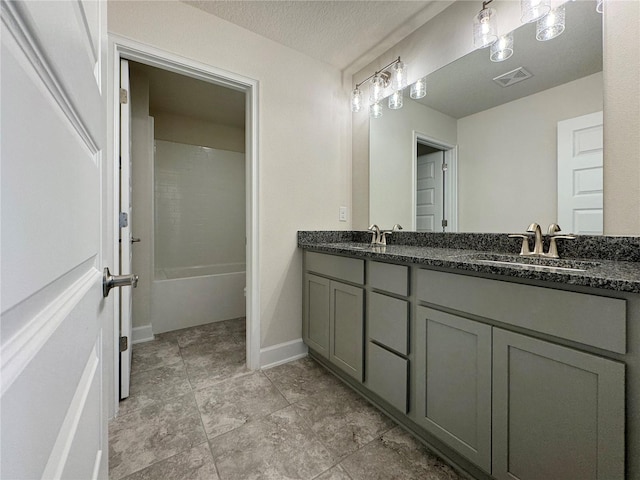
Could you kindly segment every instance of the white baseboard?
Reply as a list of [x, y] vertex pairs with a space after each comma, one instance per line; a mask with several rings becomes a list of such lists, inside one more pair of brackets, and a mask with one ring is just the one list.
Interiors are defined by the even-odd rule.
[[279, 344], [261, 349], [260, 354], [260, 361], [261, 369], [266, 369], [302, 358], [308, 355], [308, 350], [302, 339], [299, 339]]
[[132, 336], [131, 343], [134, 344], [146, 342], [154, 340], [154, 337], [151, 324], [138, 327], [134, 327], [132, 330]]

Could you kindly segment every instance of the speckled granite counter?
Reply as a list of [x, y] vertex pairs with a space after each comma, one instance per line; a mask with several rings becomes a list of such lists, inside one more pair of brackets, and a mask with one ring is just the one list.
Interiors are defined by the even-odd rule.
[[[535, 259], [524, 259], [533, 263], [525, 266], [509, 265], [508, 261], [524, 261], [517, 253], [520, 243], [500, 234], [420, 234], [409, 232], [394, 234], [386, 247], [370, 247], [369, 242], [370, 232], [328, 232], [298, 232], [298, 246], [304, 249], [332, 254], [349, 255], [354, 257], [398, 263], [407, 263], [504, 276], [604, 289], [625, 292], [640, 293], [640, 239], [636, 237], [581, 237], [572, 245], [562, 251], [558, 245], [562, 259], [557, 266], [584, 268], [584, 271], [560, 270], [535, 264]], [[506, 260], [504, 264], [487, 264], [489, 258]]]

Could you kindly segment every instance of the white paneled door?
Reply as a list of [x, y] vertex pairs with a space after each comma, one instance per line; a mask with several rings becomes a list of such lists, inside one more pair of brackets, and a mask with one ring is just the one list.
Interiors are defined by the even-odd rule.
[[[129, 64], [127, 60], [120, 59], [120, 86], [121, 90], [120, 109], [120, 213], [125, 214], [120, 223], [120, 274], [131, 274], [132, 264], [132, 234], [131, 230], [132, 220], [131, 143], [131, 108], [129, 76]], [[120, 301], [120, 338], [126, 338], [128, 342], [132, 339], [132, 295], [130, 287], [121, 290]], [[129, 397], [132, 348], [125, 348], [120, 353], [120, 400]]]
[[601, 235], [603, 231], [603, 112], [594, 113], [558, 122], [558, 223], [566, 233]]
[[103, 387], [103, 327], [111, 322], [112, 306], [102, 295], [102, 269], [112, 257], [113, 244], [106, 245], [104, 231], [110, 224], [104, 213], [108, 207], [105, 177], [105, 113], [102, 41], [105, 37], [106, 3], [91, 0], [10, 2], [2, 0], [1, 57], [1, 278], [1, 416], [0, 479], [80, 479], [107, 478], [107, 434]]
[[444, 152], [438, 151], [417, 157], [416, 202], [416, 230], [420, 232], [435, 232], [442, 228], [443, 210], [443, 173], [442, 166], [444, 162]]

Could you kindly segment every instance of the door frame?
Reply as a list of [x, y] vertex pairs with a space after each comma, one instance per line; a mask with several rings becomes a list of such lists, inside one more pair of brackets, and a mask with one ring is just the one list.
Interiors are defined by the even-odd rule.
[[416, 208], [417, 195], [416, 191], [417, 185], [417, 143], [421, 143], [438, 149], [444, 152], [444, 162], [448, 165], [444, 183], [445, 188], [444, 197], [444, 209], [445, 217], [448, 221], [447, 232], [458, 232], [458, 183], [457, 179], [458, 175], [458, 147], [439, 140], [414, 130], [412, 132], [412, 156], [413, 160], [412, 165], [412, 200], [411, 209], [412, 221], [411, 230], [416, 230]]
[[[245, 139], [246, 185], [246, 317], [247, 324], [246, 335], [246, 355], [247, 367], [252, 370], [260, 369], [260, 330], [259, 233], [259, 171], [258, 130], [259, 84], [257, 80], [174, 54], [162, 50], [115, 34], [108, 34], [109, 48], [108, 78], [110, 82], [108, 105], [108, 145], [111, 149], [110, 158], [113, 158], [114, 179], [119, 178], [117, 157], [119, 153], [120, 130], [119, 109], [119, 89], [120, 59], [127, 59], [190, 77], [242, 91], [246, 93]], [[115, 402], [113, 412], [117, 414], [119, 398], [118, 390], [119, 354], [119, 312], [115, 308], [114, 315], [114, 376], [112, 380], [115, 387], [113, 398]], [[118, 182], [114, 180], [114, 226], [118, 225], [118, 211], [119, 187]], [[119, 229], [114, 228], [114, 258], [119, 258], [119, 250], [118, 241]], [[114, 299], [119, 302], [119, 295]]]

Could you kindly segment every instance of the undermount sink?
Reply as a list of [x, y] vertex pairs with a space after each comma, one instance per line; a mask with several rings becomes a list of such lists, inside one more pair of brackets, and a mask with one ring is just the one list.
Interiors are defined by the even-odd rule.
[[575, 272], [584, 272], [591, 268], [601, 265], [596, 262], [584, 261], [565, 259], [557, 259], [541, 257], [532, 257], [514, 255], [477, 253], [467, 257], [479, 263], [500, 266], [512, 266], [529, 269]]
[[355, 245], [349, 245], [348, 248], [354, 250], [358, 250], [369, 251], [373, 249], [373, 248], [371, 245], [367, 244], [359, 244]]

